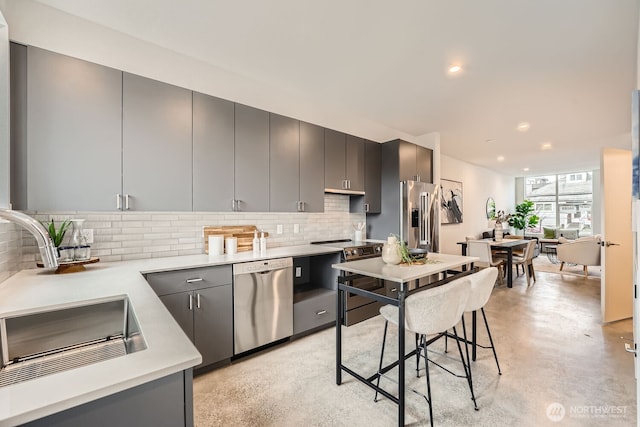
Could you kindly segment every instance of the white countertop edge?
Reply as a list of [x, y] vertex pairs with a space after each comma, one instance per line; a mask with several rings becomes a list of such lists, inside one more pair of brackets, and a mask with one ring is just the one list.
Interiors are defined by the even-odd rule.
[[188, 369], [201, 363], [201, 356], [143, 277], [146, 273], [223, 265], [284, 257], [296, 257], [338, 253], [341, 249], [318, 245], [301, 245], [288, 247], [269, 248], [266, 256], [255, 256], [250, 252], [219, 256], [195, 255], [92, 264], [82, 273], [55, 275], [51, 270], [35, 269], [21, 271], [0, 284], [0, 317], [13, 316], [48, 309], [64, 308], [88, 301], [98, 301], [126, 295], [131, 303], [147, 345], [145, 350], [75, 369], [0, 388], [0, 427], [16, 425], [31, 421]]
[[397, 283], [404, 283], [451, 269], [463, 266], [479, 260], [479, 258], [466, 256], [437, 253], [429, 253], [428, 258], [438, 262], [434, 264], [400, 265], [385, 264], [380, 257], [361, 260], [338, 263], [332, 265], [333, 268], [351, 273], [364, 275]]

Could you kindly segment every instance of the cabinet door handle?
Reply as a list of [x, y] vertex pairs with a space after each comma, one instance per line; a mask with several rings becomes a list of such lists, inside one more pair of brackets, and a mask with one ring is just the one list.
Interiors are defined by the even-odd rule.
[[299, 212], [305, 212], [305, 203], [304, 201], [300, 201], [299, 204]]
[[191, 312], [193, 309], [193, 296], [190, 292], [189, 297], [188, 308]]
[[130, 197], [129, 194], [125, 194], [125, 210], [129, 210], [130, 209], [129, 202]]
[[347, 189], [351, 189], [351, 181], [349, 180], [347, 180]]
[[201, 298], [200, 298], [201, 296], [198, 292], [196, 295], [196, 305], [197, 309], [200, 309], [201, 307]]
[[235, 205], [236, 203], [235, 199], [232, 199], [231, 202], [231, 210], [233, 211], [237, 210], [236, 209]]
[[396, 292], [397, 290], [397, 288], [394, 288], [389, 291], [391, 292]]
[[316, 315], [320, 316], [325, 314], [328, 312], [325, 310], [321, 310], [317, 312], [316, 311]]
[[122, 209], [121, 202], [121, 194], [117, 193], [119, 194], [116, 194], [116, 208], [117, 210], [121, 210]]
[[190, 279], [186, 279], [186, 283], [192, 283], [204, 281], [204, 279], [202, 278], [192, 278]]
[[369, 212], [370, 207], [369, 204], [370, 203], [366, 203], [365, 202], [364, 207], [365, 212]]

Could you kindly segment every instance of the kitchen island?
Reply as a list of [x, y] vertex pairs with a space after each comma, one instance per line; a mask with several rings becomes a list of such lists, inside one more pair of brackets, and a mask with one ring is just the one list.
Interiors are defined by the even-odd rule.
[[[61, 417], [67, 419], [78, 415], [69, 412], [79, 408], [83, 411], [92, 410], [98, 402], [113, 403], [113, 399], [137, 401], [141, 392], [163, 399], [152, 406], [134, 407], [142, 419], [145, 411], [150, 412], [158, 419], [165, 418], [158, 425], [193, 425], [192, 384], [192, 368], [200, 363], [202, 359], [199, 353], [144, 278], [143, 274], [200, 267], [227, 265], [235, 263], [289, 256], [300, 256], [336, 253], [337, 249], [307, 245], [285, 248], [270, 248], [265, 256], [254, 256], [250, 253], [216, 256], [198, 255], [93, 264], [85, 272], [57, 275], [50, 270], [33, 269], [21, 271], [0, 284], [0, 319], [43, 311], [67, 308], [85, 303], [125, 297], [134, 312], [146, 345], [145, 349], [100, 362], [18, 383], [0, 387], [0, 426], [12, 426], [32, 422], [36, 425], [52, 425], [80, 425], [87, 420], [81, 417], [75, 424], [57, 424]], [[176, 398], [167, 403], [167, 390]], [[176, 413], [181, 420], [180, 424], [174, 423]], [[135, 420], [128, 420], [127, 425], [135, 425]], [[111, 411], [114, 418], [120, 415]]]
[[[376, 390], [398, 405], [398, 426], [404, 426], [405, 384], [405, 371], [404, 360], [412, 354], [405, 355], [405, 315], [404, 304], [405, 298], [409, 290], [411, 283], [425, 277], [433, 277], [438, 280], [428, 286], [443, 284], [460, 276], [471, 273], [471, 268], [451, 276], [453, 270], [462, 267], [470, 267], [479, 258], [473, 257], [434, 253], [430, 253], [426, 264], [418, 265], [393, 265], [385, 264], [380, 257], [335, 264], [332, 267], [346, 273], [339, 280], [337, 300], [336, 339], [336, 383], [341, 386], [343, 370], [361, 382]], [[394, 396], [385, 390], [375, 385], [374, 380], [378, 377], [377, 373], [368, 377], [364, 377], [342, 363], [342, 317], [344, 296], [346, 292], [355, 293], [388, 304], [397, 305], [399, 310], [398, 353], [398, 360], [382, 370], [385, 372], [397, 365], [398, 369], [398, 397]], [[398, 283], [400, 285], [397, 298], [381, 295], [351, 286], [348, 282], [359, 276], [367, 276]]]

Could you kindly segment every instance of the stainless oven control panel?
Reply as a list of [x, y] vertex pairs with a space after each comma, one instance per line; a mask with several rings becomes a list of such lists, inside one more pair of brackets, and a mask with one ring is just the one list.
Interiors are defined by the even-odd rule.
[[343, 250], [344, 257], [344, 261], [351, 261], [359, 259], [363, 259], [381, 256], [381, 254], [383, 243], [375, 243], [371, 244], [357, 246], [345, 247]]

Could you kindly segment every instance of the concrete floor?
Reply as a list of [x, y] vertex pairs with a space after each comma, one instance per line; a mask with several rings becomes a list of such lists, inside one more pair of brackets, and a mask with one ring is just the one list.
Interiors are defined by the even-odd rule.
[[[516, 279], [513, 288], [496, 287], [486, 309], [503, 373], [499, 376], [490, 350], [479, 350], [478, 359], [473, 366], [475, 391], [480, 411], [474, 411], [465, 381], [432, 366], [431, 372], [435, 424], [439, 426], [542, 426], [547, 425], [580, 426], [602, 425], [631, 426], [636, 424], [636, 399], [633, 357], [624, 351], [624, 338], [632, 338], [632, 322], [628, 320], [602, 325], [600, 321], [600, 280], [537, 271], [538, 282], [528, 288], [523, 275]], [[196, 378], [194, 382], [195, 421], [197, 426], [391, 426], [396, 424], [397, 406], [386, 399], [373, 403], [373, 391], [344, 374], [342, 386], [335, 385], [335, 330], [331, 328], [272, 349]], [[344, 329], [345, 345], [343, 353], [346, 365], [366, 375], [375, 372], [384, 322], [378, 317]], [[422, 397], [407, 392], [406, 423], [413, 426], [429, 425], [427, 406]], [[443, 346], [439, 341], [429, 357], [459, 369], [459, 362], [451, 358], [456, 353], [442, 354]], [[407, 369], [407, 383], [424, 392], [424, 375], [418, 380], [411, 369]], [[392, 331], [386, 353], [393, 356], [395, 337]], [[391, 392], [396, 389], [394, 382], [383, 380], [382, 385]], [[563, 412], [565, 416], [557, 422], [552, 417]], [[486, 339], [481, 331], [479, 341]]]

